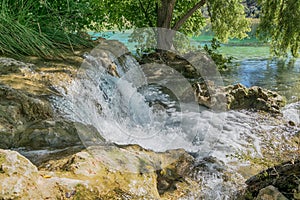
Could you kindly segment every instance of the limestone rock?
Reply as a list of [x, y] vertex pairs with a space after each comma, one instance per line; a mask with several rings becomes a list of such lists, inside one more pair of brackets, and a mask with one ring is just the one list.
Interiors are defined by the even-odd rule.
[[39, 177], [37, 167], [30, 163], [31, 162], [17, 152], [6, 150], [0, 150], [0, 180], [1, 178], [0, 187], [0, 199], [41, 199], [42, 195], [38, 189], [38, 184], [36, 181]]
[[[193, 158], [182, 150], [174, 150], [162, 153], [156, 153], [152, 151], [146, 150], [136, 145], [129, 145], [127, 146], [104, 146], [90, 147], [87, 151], [83, 151], [62, 159], [48, 162], [42, 165], [40, 169], [44, 170], [62, 173], [66, 172], [83, 180], [89, 180], [89, 187], [81, 186], [81, 193], [86, 193], [102, 199], [119, 198], [123, 199], [125, 196], [131, 199], [177, 199], [199, 189], [200, 186], [188, 176], [189, 172], [192, 168]], [[73, 196], [77, 197], [78, 193]]]
[[0, 187], [0, 199], [14, 199], [18, 200], [29, 199], [41, 200], [48, 199], [67, 199], [70, 195], [74, 193], [77, 186], [81, 184], [86, 186], [86, 182], [81, 180], [77, 180], [73, 178], [65, 177], [59, 177], [52, 173], [43, 171], [38, 171], [37, 167], [33, 165], [30, 161], [18, 153], [14, 151], [4, 150], [0, 150], [0, 180], [1, 178]]
[[26, 63], [19, 61], [16, 60], [11, 58], [1, 57], [0, 58], [0, 74], [5, 74], [16, 73], [21, 72], [21, 68], [28, 68], [33, 67], [33, 64]]
[[18, 136], [19, 140], [16, 139], [15, 144], [16, 147], [24, 147], [31, 150], [41, 149], [54, 148], [64, 148], [70, 146], [80, 145], [81, 144], [79, 136], [75, 127], [74, 128], [74, 123], [62, 120], [51, 121], [49, 120], [45, 120], [43, 121], [38, 121], [30, 125], [22, 132], [20, 132]]
[[196, 84], [195, 95], [198, 103], [207, 107], [218, 110], [237, 109], [245, 109], [262, 110], [274, 113], [280, 113], [280, 109], [284, 106], [286, 102], [284, 97], [280, 96], [278, 93], [255, 86], [247, 88], [241, 84], [232, 85], [225, 87], [215, 86], [213, 82], [208, 81], [205, 83], [200, 83]]
[[200, 184], [189, 177], [190, 171], [193, 167], [194, 158], [181, 149], [158, 153], [144, 149], [136, 145], [121, 146], [115, 145], [111, 146], [104, 146], [90, 147], [86, 150], [58, 159], [49, 161], [40, 166], [39, 170], [24, 157], [17, 152], [6, 150], [0, 150], [0, 199], [75, 199], [174, 199], [187, 198], [193, 194], [199, 193]]
[[39, 98], [18, 90], [5, 86], [0, 86], [0, 134], [3, 135], [0, 140], [1, 140], [0, 144], [0, 148], [11, 148], [13, 145], [15, 137], [17, 131], [24, 130], [27, 124], [32, 121], [39, 120], [50, 118], [53, 116], [53, 111], [49, 102], [43, 98]]
[[105, 140], [93, 126], [89, 125], [85, 125], [78, 122], [71, 122], [67, 120], [57, 119], [59, 120], [48, 120], [38, 121], [29, 125], [24, 131], [16, 133], [12, 143], [14, 147], [19, 149], [19, 152], [26, 156], [32, 162], [35, 164], [39, 164], [52, 159], [58, 159], [64, 156], [76, 153], [86, 147], [93, 145], [98, 145], [105, 144]]
[[203, 52], [200, 51], [196, 52], [190, 52], [186, 54], [182, 54], [178, 52], [165, 51], [163, 52], [157, 52], [148, 54], [144, 54], [142, 58], [139, 61], [141, 65], [147, 64], [151, 65], [152, 64], [164, 64], [180, 73], [184, 78], [192, 78], [207, 77], [210, 75], [214, 75], [217, 73], [217, 69], [212, 59]]
[[260, 190], [258, 196], [254, 199], [257, 200], [288, 200], [283, 194], [278, 191], [278, 189], [271, 185], [267, 187]]

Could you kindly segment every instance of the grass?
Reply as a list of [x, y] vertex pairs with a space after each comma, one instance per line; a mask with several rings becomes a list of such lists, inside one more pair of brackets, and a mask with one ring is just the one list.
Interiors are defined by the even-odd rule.
[[[87, 38], [82, 37], [78, 34], [76, 34], [68, 29], [69, 24], [63, 24], [64, 20], [63, 16], [57, 14], [47, 6], [47, 10], [39, 11], [39, 1], [29, 0], [25, 3], [21, 0], [13, 1], [18, 3], [13, 3], [9, 0], [4, 0], [0, 4], [0, 54], [17, 58], [30, 55], [45, 58], [61, 57], [62, 53], [71, 52], [76, 48], [87, 47], [93, 47], [92, 41]], [[37, 13], [34, 16], [33, 13]]]

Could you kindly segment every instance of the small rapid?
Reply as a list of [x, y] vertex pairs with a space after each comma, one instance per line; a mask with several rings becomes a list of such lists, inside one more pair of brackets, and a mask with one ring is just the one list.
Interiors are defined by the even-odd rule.
[[[145, 148], [160, 152], [172, 149], [182, 148], [194, 155], [199, 162], [208, 157], [214, 157], [225, 165], [233, 173], [240, 166], [233, 164], [236, 159], [232, 157], [236, 152], [251, 151], [261, 157], [261, 139], [256, 130], [270, 130], [269, 121], [264, 122], [260, 119], [259, 114], [243, 111], [216, 112], [199, 106], [194, 102], [180, 102], [162, 87], [157, 84], [149, 84], [147, 77], [138, 63], [130, 54], [116, 55], [113, 52], [101, 49], [99, 57], [92, 53], [85, 55], [85, 60], [78, 72], [78, 76], [65, 89], [57, 88], [63, 95], [55, 99], [54, 104], [59, 113], [74, 121], [94, 126], [105, 139], [107, 143], [126, 144], [137, 144]], [[231, 194], [237, 189], [234, 184], [225, 183], [214, 171], [205, 176], [197, 177], [202, 180], [204, 185], [202, 193], [205, 194], [205, 199], [229, 199]], [[299, 104], [293, 104], [286, 107], [284, 111], [284, 117], [299, 124]]]

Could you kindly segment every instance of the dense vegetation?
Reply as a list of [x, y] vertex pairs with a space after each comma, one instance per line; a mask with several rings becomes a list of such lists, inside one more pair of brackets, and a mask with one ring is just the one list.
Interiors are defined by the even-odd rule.
[[43, 0], [39, 1], [33, 0], [3, 0], [0, 6], [0, 53], [7, 54], [17, 57], [24, 55], [35, 55], [41, 57], [47, 58], [59, 56], [63, 51], [72, 50], [77, 47], [87, 46], [91, 46], [91, 42], [83, 38], [79, 32], [91, 24], [92, 20], [89, 16], [92, 16], [92, 9], [88, 0], [76, 1], [77, 0], [60, 1], [56, 0], [52, 1]]
[[[300, 0], [277, 1], [269, 0], [249, 0], [245, 1], [237, 0], [187, 0], [126, 0], [122, 1], [108, 0], [55, 0], [51, 1], [45, 0], [3, 0], [0, 6], [0, 53], [17, 56], [26, 55], [36, 55], [42, 57], [58, 56], [62, 51], [70, 50], [79, 47], [92, 45], [87, 35], [81, 33], [88, 30], [118, 29], [122, 30], [130, 28], [157, 27], [167, 30], [179, 31], [187, 35], [196, 35], [200, 34], [208, 19], [216, 38], [224, 43], [230, 38], [245, 38], [249, 29], [249, 22], [246, 17], [260, 17], [259, 38], [271, 43], [272, 51], [275, 55], [284, 55], [290, 50], [295, 58], [299, 53], [300, 33]], [[172, 32], [157, 31], [157, 42], [167, 48], [171, 48], [173, 44]]]
[[261, 22], [260, 21], [258, 36], [263, 40], [267, 41], [271, 43], [271, 48], [273, 53], [280, 56], [285, 55], [288, 50], [290, 50], [293, 56], [296, 57], [299, 55], [300, 39], [300, 0], [271, 1], [273, 0], [259, 0], [259, 4], [262, 6], [262, 11], [260, 16]]
[[[217, 39], [225, 43], [228, 38], [242, 38], [246, 37], [249, 30], [249, 23], [245, 16], [245, 9], [248, 17], [260, 17], [261, 22], [259, 28], [259, 38], [263, 40], [271, 43], [272, 53], [279, 56], [286, 55], [287, 51], [291, 51], [294, 57], [298, 56], [300, 39], [300, 0], [288, 0], [284, 1], [278, 0], [246, 0], [248, 1], [234, 0], [225, 1], [223, 0], [191, 0], [187, 1], [179, 0], [161, 0], [157, 1], [149, 0], [128, 0], [122, 1], [100, 0], [102, 1], [95, 0], [103, 17], [102, 26], [111, 28], [113, 27], [123, 29], [137, 27], [156, 27], [169, 29], [187, 34], [199, 34], [207, 21], [207, 18]], [[171, 38], [163, 38], [166, 43], [162, 45], [167, 46], [172, 43], [166, 40]]]

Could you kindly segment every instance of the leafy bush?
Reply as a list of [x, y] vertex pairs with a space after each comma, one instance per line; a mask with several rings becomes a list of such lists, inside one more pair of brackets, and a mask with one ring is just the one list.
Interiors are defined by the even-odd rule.
[[227, 57], [222, 54], [218, 52], [218, 48], [222, 47], [221, 46], [220, 43], [217, 39], [213, 38], [211, 41], [210, 48], [206, 43], [203, 47], [206, 52], [210, 55], [212, 59], [215, 63], [217, 66], [219, 70], [226, 70], [230, 67], [229, 66], [233, 65], [233, 64], [232, 60], [235, 59], [231, 56]]

